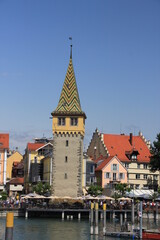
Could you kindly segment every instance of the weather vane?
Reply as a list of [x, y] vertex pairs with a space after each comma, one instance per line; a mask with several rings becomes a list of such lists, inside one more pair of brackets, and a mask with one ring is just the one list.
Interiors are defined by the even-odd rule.
[[70, 47], [71, 47], [70, 53], [70, 57], [72, 60], [72, 37], [69, 37], [69, 39], [71, 43]]
[[69, 39], [71, 43], [72, 46], [72, 37], [69, 37]]

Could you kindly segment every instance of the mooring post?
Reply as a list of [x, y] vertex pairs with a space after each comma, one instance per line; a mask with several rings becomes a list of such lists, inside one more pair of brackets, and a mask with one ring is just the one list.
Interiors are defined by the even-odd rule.
[[12, 212], [8, 212], [6, 216], [6, 227], [5, 236], [5, 240], [13, 240], [13, 229], [14, 217], [14, 213]]
[[132, 226], [134, 226], [134, 198], [131, 203], [132, 205]]
[[123, 220], [123, 215], [124, 214], [120, 213], [120, 226], [122, 230]]
[[98, 208], [98, 203], [95, 203], [95, 235], [98, 235], [98, 213], [99, 215]]
[[142, 201], [140, 201], [139, 215], [140, 223], [140, 239], [142, 239], [142, 213], [143, 215], [142, 208]]
[[158, 203], [156, 201], [156, 221], [158, 221]]
[[127, 212], [125, 211], [124, 216], [125, 222], [127, 219]]
[[81, 218], [81, 213], [78, 213], [78, 220], [82, 219]]
[[62, 220], [64, 220], [64, 210], [62, 213]]
[[26, 209], [25, 214], [25, 218], [28, 219], [28, 211]]
[[94, 203], [91, 202], [91, 206], [90, 215], [90, 234], [92, 235], [93, 234], [93, 230], [94, 218]]
[[104, 202], [103, 207], [103, 235], [107, 234], [106, 233], [106, 205]]

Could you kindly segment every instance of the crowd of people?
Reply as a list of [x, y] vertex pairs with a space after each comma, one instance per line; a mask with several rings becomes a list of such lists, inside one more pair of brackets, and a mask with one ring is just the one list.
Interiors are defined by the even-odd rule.
[[[99, 208], [99, 209], [103, 209], [103, 204], [106, 203], [106, 209], [109, 210], [127, 210], [131, 209], [132, 202], [133, 200], [127, 201], [129, 200], [119, 200], [121, 201], [115, 200], [97, 200], [92, 199], [74, 200], [68, 199], [70, 200], [61, 199], [51, 200], [47, 198], [41, 199], [28, 198], [26, 199], [17, 195], [17, 196], [13, 197], [9, 197], [5, 200], [0, 200], [0, 208], [67, 208], [90, 209], [91, 207], [91, 203], [95, 203], [98, 202]], [[143, 200], [143, 211], [148, 212], [155, 211], [156, 209], [156, 202], [152, 201], [147, 201]], [[139, 201], [140, 200], [134, 200], [134, 201], [135, 207]], [[160, 202], [157, 202], [158, 208], [160, 211]]]

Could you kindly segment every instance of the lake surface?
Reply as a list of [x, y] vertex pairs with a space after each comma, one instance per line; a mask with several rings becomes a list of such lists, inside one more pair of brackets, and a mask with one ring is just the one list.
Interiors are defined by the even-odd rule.
[[[41, 219], [35, 218], [30, 219], [19, 218], [15, 218], [14, 221], [14, 230], [13, 239], [16, 240], [70, 240], [74, 239], [75, 240], [117, 240], [117, 238], [108, 237], [108, 236], [104, 237], [102, 233], [103, 225], [103, 220], [99, 222], [99, 235], [97, 236], [90, 236], [90, 225], [89, 220], [65, 220], [63, 221], [59, 219], [47, 218], [39, 218]], [[5, 218], [0, 218], [0, 240], [4, 240], [5, 238]], [[121, 228], [120, 227], [119, 223], [111, 222], [107, 222], [107, 230], [110, 231], [117, 231]], [[145, 225], [146, 227], [151, 228], [156, 228], [156, 229], [160, 228], [160, 220], [156, 225], [152, 220], [150, 221], [143, 221], [143, 226]]]

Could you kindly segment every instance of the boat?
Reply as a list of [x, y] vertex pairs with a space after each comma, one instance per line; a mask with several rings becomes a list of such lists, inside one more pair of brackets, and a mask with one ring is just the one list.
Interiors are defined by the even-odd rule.
[[159, 240], [160, 238], [160, 231], [156, 230], [157, 229], [147, 230], [143, 229], [142, 234], [142, 239], [145, 239], [143, 240], [148, 239], [156, 239], [154, 240], [158, 239]]

